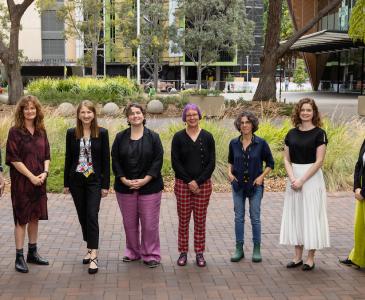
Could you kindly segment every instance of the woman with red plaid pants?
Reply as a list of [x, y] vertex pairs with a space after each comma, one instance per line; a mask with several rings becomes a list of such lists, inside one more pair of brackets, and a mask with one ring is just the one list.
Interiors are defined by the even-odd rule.
[[207, 131], [200, 128], [199, 121], [202, 117], [201, 112], [198, 106], [194, 104], [187, 104], [183, 111], [182, 119], [186, 124], [186, 128], [176, 133], [173, 138], [171, 151], [172, 167], [175, 173], [175, 183], [174, 190], [177, 201], [177, 209], [179, 221], [178, 236], [178, 248], [180, 255], [177, 264], [180, 266], [185, 266], [187, 262], [187, 258], [189, 235], [189, 224], [192, 211], [194, 220], [194, 249], [196, 253], [196, 262], [199, 267], [207, 266], [203, 254], [205, 247], [205, 228], [207, 209], [212, 191], [212, 185], [210, 179], [215, 167], [215, 142], [213, 136]]

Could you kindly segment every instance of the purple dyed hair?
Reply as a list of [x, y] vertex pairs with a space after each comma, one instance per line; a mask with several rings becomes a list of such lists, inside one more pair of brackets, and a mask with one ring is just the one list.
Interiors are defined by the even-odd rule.
[[183, 110], [182, 117], [183, 122], [186, 122], [186, 115], [188, 110], [193, 110], [197, 111], [197, 112], [199, 116], [199, 120], [203, 119], [202, 118], [202, 115], [200, 110], [198, 106], [196, 104], [192, 103], [188, 103], [187, 106], [186, 104]]

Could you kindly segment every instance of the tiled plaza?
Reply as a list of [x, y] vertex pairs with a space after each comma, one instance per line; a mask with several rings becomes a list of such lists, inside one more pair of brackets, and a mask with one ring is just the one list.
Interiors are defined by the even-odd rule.
[[365, 299], [365, 272], [338, 264], [338, 257], [345, 257], [352, 246], [353, 240], [352, 234], [354, 203], [351, 193], [328, 194], [328, 209], [332, 247], [318, 252], [315, 271], [287, 270], [285, 265], [292, 256], [293, 248], [278, 244], [283, 197], [283, 193], [265, 193], [262, 205], [262, 244], [263, 263], [253, 264], [251, 258], [252, 245], [249, 219], [246, 215], [246, 258], [238, 263], [230, 263], [230, 256], [234, 248], [233, 210], [230, 194], [214, 194], [211, 199], [208, 213], [207, 234], [206, 268], [199, 268], [195, 265], [193, 252], [189, 256], [188, 266], [177, 267], [177, 218], [174, 194], [164, 193], [161, 207], [160, 230], [162, 253], [162, 265], [155, 269], [149, 269], [139, 262], [125, 263], [121, 261], [125, 244], [120, 212], [113, 194], [102, 200], [100, 215], [101, 237], [99, 259], [99, 273], [95, 275], [88, 275], [86, 266], [81, 263], [85, 250], [74, 206], [70, 196], [59, 194], [49, 194], [49, 221], [41, 221], [39, 238], [40, 254], [50, 259], [50, 266], [40, 266], [30, 265], [30, 272], [26, 274], [17, 273], [14, 269], [15, 254], [13, 232], [13, 221], [9, 194], [0, 199], [0, 299], [250, 299]]

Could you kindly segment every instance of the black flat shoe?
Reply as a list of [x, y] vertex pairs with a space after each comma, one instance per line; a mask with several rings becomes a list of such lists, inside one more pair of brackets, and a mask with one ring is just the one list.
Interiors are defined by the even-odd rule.
[[339, 260], [340, 263], [346, 265], [346, 266], [350, 266], [350, 267], [352, 266], [357, 268], [361, 268], [359, 266], [354, 263], [348, 258], [341, 260]]
[[[82, 262], [84, 264], [89, 264], [90, 262], [90, 258], [84, 258]], [[88, 250], [87, 255], [91, 255], [91, 250]]]
[[354, 265], [354, 264], [349, 258], [345, 258], [347, 259], [339, 260], [340, 263], [348, 266]]
[[143, 262], [147, 267], [151, 268], [155, 268], [160, 265], [160, 262], [153, 260], [149, 261], [143, 261]]
[[90, 268], [89, 266], [88, 270], [88, 273], [91, 274], [96, 274], [98, 271], [98, 261], [97, 257], [93, 258], [90, 258], [90, 264], [93, 263], [96, 265], [96, 268]]
[[300, 260], [300, 261], [296, 263], [297, 262], [292, 261], [287, 264], [286, 267], [289, 268], [295, 268], [302, 265], [303, 264], [303, 260]]
[[141, 258], [132, 259], [127, 256], [124, 256], [122, 259], [123, 262], [128, 262], [139, 261], [140, 259]]
[[314, 269], [315, 267], [315, 265], [314, 262], [312, 266], [311, 266], [307, 264], [304, 264], [302, 268], [303, 271], [310, 271]]

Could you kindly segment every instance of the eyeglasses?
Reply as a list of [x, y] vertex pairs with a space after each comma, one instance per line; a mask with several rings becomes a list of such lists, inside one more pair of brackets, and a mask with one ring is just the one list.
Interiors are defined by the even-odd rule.
[[186, 118], [193, 118], [198, 116], [197, 112], [196, 114], [188, 114], [187, 113]]
[[245, 125], [252, 124], [251, 121], [241, 121], [241, 125]]

